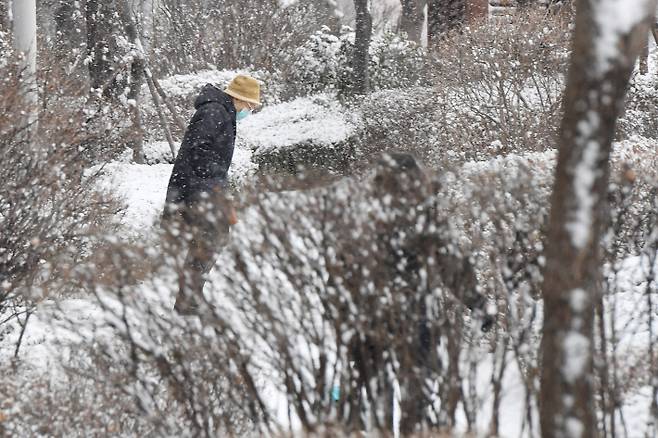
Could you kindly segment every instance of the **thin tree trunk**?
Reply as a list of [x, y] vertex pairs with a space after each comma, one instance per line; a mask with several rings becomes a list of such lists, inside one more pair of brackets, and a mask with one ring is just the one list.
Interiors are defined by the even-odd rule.
[[[559, 135], [559, 150], [546, 245], [546, 264], [543, 283], [544, 313], [540, 407], [542, 437], [598, 437], [592, 371], [594, 307], [600, 293], [597, 287], [601, 272], [600, 238], [605, 217], [609, 214], [606, 204], [610, 153], [617, 117], [623, 105], [626, 87], [636, 59], [644, 44], [648, 22], [656, 2], [641, 0], [578, 0], [571, 64], [564, 99], [564, 114]], [[618, 15], [626, 16], [625, 25], [616, 25]]]
[[[112, 37], [117, 31], [117, 24], [114, 18], [117, 11], [121, 11], [122, 6], [113, 0], [87, 0], [86, 4], [85, 15], [87, 31], [87, 46], [88, 66], [92, 91], [97, 90], [103, 90], [103, 97], [110, 99], [116, 98], [121, 91], [116, 79], [117, 75], [114, 64], [113, 55], [118, 49], [113, 42]], [[110, 85], [106, 86], [109, 81]]]
[[640, 69], [640, 74], [645, 76], [648, 72], [648, 68], [649, 48], [649, 44], [648, 37], [646, 40], [643, 48], [640, 55], [639, 65]]
[[129, 142], [129, 146], [133, 151], [133, 160], [137, 163], [141, 164], [144, 162], [143, 155], [144, 132], [140, 108], [140, 99], [141, 86], [144, 82], [144, 60], [138, 56], [133, 62], [131, 69], [131, 81], [128, 96], [130, 108], [134, 137]]
[[21, 61], [19, 65], [21, 81], [20, 83], [22, 100], [24, 100], [24, 108], [22, 108], [27, 114], [25, 121], [26, 126], [30, 126], [29, 132], [36, 132], [38, 96], [36, 76], [37, 42], [36, 5], [35, 0], [16, 0], [11, 3], [13, 22], [13, 44], [16, 51], [21, 57]]
[[369, 48], [372, 31], [372, 18], [369, 9], [369, 0], [354, 0], [356, 15], [356, 26], [353, 68], [355, 77], [354, 82], [354, 94], [364, 94], [368, 91], [369, 87], [368, 67], [369, 61]]
[[141, 44], [136, 24], [132, 16], [129, 4], [126, 0], [121, 0], [118, 11], [125, 30], [126, 34], [133, 45], [135, 54], [132, 61], [130, 72], [130, 88], [127, 96], [130, 102], [130, 111], [134, 137], [129, 140], [129, 145], [133, 151], [133, 160], [137, 163], [143, 163], [143, 143], [144, 133], [140, 108], [140, 96], [141, 88], [144, 83], [145, 73], [145, 54]]
[[157, 113], [161, 124], [165, 134], [166, 139], [168, 143], [174, 159], [176, 158], [176, 151], [175, 144], [162, 109], [161, 102], [154, 84], [152, 78], [150, 71], [147, 68], [146, 73], [146, 81], [151, 95], [154, 101]]
[[405, 32], [410, 40], [420, 44], [425, 17], [424, 10], [428, 0], [401, 0], [400, 31]]
[[463, 25], [466, 17], [466, 0], [428, 0], [428, 47], [432, 48], [450, 31], [457, 29]]
[[186, 125], [176, 111], [174, 106], [169, 99], [163, 88], [161, 86], [156, 78], [150, 74], [148, 75], [153, 82], [153, 84], [157, 92], [161, 97], [163, 102], [172, 115], [173, 118], [178, 128], [182, 131], [186, 131]]
[[11, 23], [9, 21], [9, 1], [0, 1], [0, 31], [5, 31], [10, 28]]

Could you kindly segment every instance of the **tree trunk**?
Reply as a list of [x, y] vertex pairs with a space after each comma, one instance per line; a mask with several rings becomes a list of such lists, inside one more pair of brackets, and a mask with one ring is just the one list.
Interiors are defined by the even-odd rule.
[[0, 1], [0, 32], [2, 32], [7, 31], [10, 27], [11, 23], [9, 21], [9, 12], [8, 7], [9, 3], [6, 1]]
[[465, 22], [472, 24], [480, 24], [487, 20], [489, 13], [489, 0], [467, 0], [465, 8]]
[[117, 51], [117, 47], [113, 42], [113, 36], [116, 32], [117, 24], [114, 19], [117, 8], [116, 2], [109, 0], [87, 0], [85, 14], [87, 30], [87, 53], [89, 61], [88, 65], [92, 92], [96, 90], [103, 90], [103, 98], [116, 98], [120, 92], [120, 87], [116, 81], [116, 75], [113, 69], [114, 65], [114, 55]]
[[354, 94], [365, 94], [369, 88], [368, 68], [369, 60], [369, 48], [372, 31], [372, 18], [369, 9], [369, 0], [354, 0], [356, 15], [356, 23], [355, 42], [353, 64], [354, 78]]
[[134, 47], [134, 54], [130, 71], [130, 85], [127, 97], [130, 101], [131, 119], [133, 130], [133, 135], [129, 141], [129, 146], [133, 151], [133, 160], [137, 163], [143, 163], [143, 144], [144, 132], [140, 108], [140, 94], [141, 88], [145, 81], [145, 56], [144, 49], [141, 42], [136, 23], [131, 13], [130, 7], [127, 0], [120, 0], [118, 12], [120, 19], [123, 24], [127, 37]]
[[35, 0], [16, 0], [11, 2], [13, 22], [13, 43], [15, 51], [22, 57], [19, 65], [21, 80], [21, 93], [25, 103], [25, 110], [27, 114], [27, 118], [25, 122], [28, 125], [34, 125], [38, 119], [36, 113], [38, 102], [38, 94], [36, 78], [37, 40], [36, 9], [36, 4]]
[[420, 44], [423, 27], [425, 18], [424, 13], [424, 9], [427, 3], [427, 0], [400, 0], [401, 4], [400, 31], [405, 32], [410, 40]]
[[79, 41], [80, 37], [80, 33], [75, 30], [80, 26], [76, 19], [76, 13], [79, 8], [79, 2], [72, 0], [58, 0], [54, 15], [55, 26], [57, 34], [57, 38], [55, 42], [57, 47], [62, 54], [66, 54], [79, 46], [82, 41]]
[[[606, 205], [609, 169], [609, 157], [617, 118], [623, 104], [626, 87], [635, 62], [646, 38], [648, 21], [655, 3], [642, 0], [612, 1], [578, 0], [571, 64], [564, 99], [564, 114], [559, 135], [559, 150], [546, 245], [546, 264], [543, 283], [544, 313], [540, 407], [542, 437], [598, 436], [593, 386], [592, 365], [594, 303], [598, 294], [597, 281], [601, 275], [600, 239], [605, 218], [609, 213]], [[617, 15], [626, 17], [623, 25], [616, 25]]]
[[464, 23], [466, 10], [466, 0], [428, 0], [428, 47], [433, 48], [447, 32], [457, 29]]

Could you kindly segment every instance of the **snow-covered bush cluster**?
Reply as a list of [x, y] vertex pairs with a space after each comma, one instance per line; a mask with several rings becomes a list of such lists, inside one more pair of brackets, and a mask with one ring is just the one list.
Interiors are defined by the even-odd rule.
[[160, 13], [155, 15], [150, 32], [151, 54], [156, 71], [160, 74], [178, 74], [210, 69], [233, 69], [251, 66], [258, 68], [270, 68], [279, 61], [282, 53], [301, 44], [306, 37], [321, 26], [327, 17], [316, 2], [302, 0], [283, 7], [278, 0], [245, 0], [239, 1], [221, 0], [208, 3], [202, 0], [163, 0], [159, 6]]
[[286, 72], [287, 92], [290, 96], [294, 96], [319, 92], [335, 87], [338, 80], [341, 62], [344, 63], [348, 61], [340, 58], [340, 50], [344, 40], [348, 39], [348, 34], [334, 35], [329, 27], [324, 27], [316, 32], [300, 47], [295, 49], [290, 56], [289, 68]]
[[[634, 74], [628, 90], [626, 106], [622, 115], [619, 121], [619, 136], [626, 137], [634, 135], [639, 135], [650, 138], [658, 139], [658, 76], [655, 66], [645, 75]], [[656, 65], [658, 60], [654, 54], [649, 58], [651, 67]]]
[[[368, 70], [370, 86], [374, 90], [400, 88], [408, 88], [420, 85], [427, 85], [430, 68], [430, 62], [425, 49], [417, 44], [409, 40], [403, 35], [386, 30], [383, 34], [377, 34], [372, 38], [369, 48], [369, 66]], [[351, 69], [351, 63], [343, 66], [341, 86], [346, 93], [352, 85], [349, 80], [355, 76]], [[341, 48], [347, 58], [352, 58], [354, 39], [353, 33], [347, 43]]]
[[399, 149], [412, 152], [431, 166], [460, 164], [469, 160], [485, 160], [512, 152], [543, 151], [554, 148], [560, 114], [561, 96], [567, 60], [568, 34], [558, 21], [549, 27], [543, 19], [530, 14], [521, 25], [512, 26], [496, 21], [476, 27], [463, 29], [460, 34], [448, 39], [439, 47], [432, 65], [431, 86], [382, 91], [368, 95], [360, 106], [363, 130], [360, 147], [363, 156], [369, 156], [378, 151]]
[[[171, 315], [169, 292], [181, 271], [180, 254], [161, 253], [151, 248], [131, 248], [120, 242], [108, 242], [108, 251], [94, 262], [109, 268], [104, 283], [98, 283], [92, 265], [81, 265], [79, 281], [99, 300], [102, 314], [83, 343], [101, 350], [95, 354], [114, 358], [104, 369], [108, 382], [137, 397], [121, 399], [126, 412], [146, 412], [123, 431], [147, 430], [172, 434], [183, 430], [208, 433], [278, 430], [278, 426], [316, 430], [331, 426], [342, 433], [357, 430], [414, 430], [418, 425], [455, 427], [462, 416], [471, 427], [486, 420], [491, 404], [504, 397], [503, 375], [515, 375], [524, 400], [512, 410], [528, 413], [530, 422], [537, 397], [533, 376], [539, 372], [537, 359], [541, 302], [538, 298], [543, 260], [543, 240], [556, 155], [551, 151], [467, 163], [454, 171], [437, 173], [420, 169], [411, 157], [399, 154], [384, 159], [363, 179], [347, 179], [320, 190], [274, 193], [258, 189], [245, 195], [240, 222], [210, 277], [212, 282], [204, 295], [205, 312], [198, 322]], [[612, 174], [624, 177], [626, 165], [639, 175], [654, 175], [649, 142], [616, 146]], [[501, 328], [490, 334], [479, 334], [488, 313], [496, 314]], [[656, 227], [655, 206], [636, 213], [648, 220], [645, 231]], [[151, 258], [154, 270], [145, 277], [140, 264]], [[620, 388], [620, 397], [633, 395], [638, 386]], [[140, 284], [138, 293], [127, 293], [125, 285]], [[110, 394], [110, 388], [101, 388], [96, 394]], [[113, 326], [109, 337], [104, 318]], [[426, 351], [427, 342], [438, 347]]]
[[[6, 68], [7, 76], [0, 82], [1, 110], [5, 115], [0, 121], [0, 150], [3, 158], [0, 163], [0, 173], [4, 177], [0, 191], [0, 315], [0, 338], [4, 337], [5, 324], [15, 319], [26, 322], [33, 309], [32, 304], [49, 296], [71, 288], [66, 279], [78, 261], [87, 256], [93, 242], [91, 238], [98, 228], [106, 225], [109, 217], [116, 213], [118, 205], [109, 198], [97, 194], [93, 186], [93, 175], [83, 182], [82, 177], [86, 161], [80, 158], [89, 139], [82, 124], [71, 124], [70, 120], [81, 120], [83, 113], [81, 109], [63, 108], [58, 96], [50, 96], [47, 107], [41, 110], [38, 126], [27, 119], [26, 112], [12, 110], [17, 107], [30, 108], [19, 92], [19, 81], [12, 69]], [[64, 105], [71, 103], [65, 99]]]
[[[543, 151], [554, 147], [561, 109], [561, 99], [568, 58], [569, 34], [566, 27], [556, 20], [549, 26], [542, 17], [530, 14], [524, 18], [524, 22], [512, 27], [500, 22], [492, 22], [485, 25], [466, 29], [462, 34], [446, 42], [437, 53], [435, 84], [441, 92], [436, 110], [441, 114], [439, 121], [439, 143], [450, 149], [463, 149], [469, 158], [480, 159], [512, 151]], [[494, 152], [489, 148], [492, 144], [499, 145]]]
[[[349, 27], [343, 27], [337, 36], [328, 27], [324, 27], [309, 38], [305, 43], [293, 51], [289, 56], [288, 66], [283, 69], [284, 79], [287, 85], [286, 96], [296, 96], [325, 91], [334, 90], [347, 95], [353, 86], [352, 55], [354, 48], [354, 33]], [[373, 90], [396, 88], [406, 88], [427, 83], [427, 56], [423, 48], [408, 40], [404, 36], [390, 32], [373, 35], [369, 50], [370, 58], [368, 69], [370, 85]]]
[[[134, 424], [135, 432], [145, 425], [156, 432], [172, 434], [185, 429], [196, 434], [238, 433], [246, 427], [274, 431], [291, 421], [291, 426], [317, 430], [334, 423], [339, 431], [376, 430], [386, 432], [395, 427], [389, 418], [399, 415], [401, 431], [410, 432], [423, 424], [454, 425], [457, 403], [436, 403], [458, 388], [460, 366], [449, 359], [467, 345], [451, 328], [472, 322], [476, 331], [490, 329], [493, 321], [485, 312], [485, 298], [476, 290], [476, 272], [443, 215], [432, 178], [425, 174], [410, 156], [384, 157], [374, 174], [358, 186], [346, 180], [319, 191], [300, 194], [256, 192], [248, 199], [242, 222], [213, 275], [213, 292], [207, 295], [201, 323], [174, 316], [168, 306], [167, 290], [183, 272], [176, 261], [181, 255], [167, 253], [168, 241], [163, 241], [164, 253], [107, 242], [111, 248], [95, 262], [112, 268], [101, 285], [89, 263], [77, 269], [78, 279], [98, 300], [102, 315], [78, 328], [83, 344], [102, 349], [99, 357], [112, 358], [96, 382], [104, 382], [136, 397], [122, 400], [128, 413], [138, 409], [145, 413]], [[142, 279], [136, 261], [153, 257], [158, 274]], [[126, 284], [144, 283], [139, 294], [126, 293]], [[103, 321], [110, 321], [112, 337]], [[100, 397], [109, 392], [105, 389], [97, 391]]]
[[386, 90], [372, 93], [364, 97], [359, 106], [359, 122], [360, 133], [358, 153], [360, 158], [367, 164], [370, 158], [375, 157], [379, 151], [399, 150], [414, 154], [427, 165], [435, 166], [440, 162], [443, 155], [458, 154], [445, 145], [438, 142], [439, 116], [439, 93], [431, 87], [417, 87], [412, 89]]
[[[76, 348], [71, 351], [71, 361], [67, 363], [69, 373], [62, 373], [60, 379], [53, 379], [49, 374], [53, 369], [39, 369], [39, 377], [27, 380], [2, 379], [2, 388], [0, 389], [2, 417], [0, 424], [0, 436], [65, 436], [74, 437], [119, 435], [124, 436], [145, 436], [152, 432], [154, 428], [148, 421], [139, 420], [144, 417], [142, 412], [134, 401], [134, 396], [125, 393], [120, 385], [110, 384], [129, 378], [128, 368], [123, 364], [115, 362], [100, 354], [93, 355], [86, 349]], [[6, 376], [15, 373], [8, 364], [3, 364], [0, 370]], [[101, 379], [98, 373], [99, 368], [104, 370]]]

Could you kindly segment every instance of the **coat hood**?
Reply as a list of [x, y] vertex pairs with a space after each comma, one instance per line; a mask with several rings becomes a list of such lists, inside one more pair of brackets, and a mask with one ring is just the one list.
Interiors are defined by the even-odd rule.
[[223, 105], [229, 113], [235, 116], [235, 108], [231, 97], [215, 86], [211, 84], [206, 84], [202, 89], [195, 101], [194, 106], [196, 109], [205, 104], [212, 102], [217, 102]]

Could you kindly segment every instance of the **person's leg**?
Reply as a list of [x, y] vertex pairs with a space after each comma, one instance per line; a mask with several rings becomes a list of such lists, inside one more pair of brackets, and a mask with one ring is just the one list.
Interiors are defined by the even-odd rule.
[[225, 223], [207, 230], [203, 233], [203, 237], [198, 246], [198, 252], [193, 262], [195, 275], [193, 292], [199, 299], [203, 299], [203, 291], [208, 275], [211, 271], [222, 249], [226, 244], [228, 240], [229, 227]]
[[199, 260], [199, 253], [202, 251], [198, 248], [200, 239], [195, 238], [191, 240], [182, 268], [182, 271], [179, 276], [179, 290], [174, 308], [180, 314], [197, 314], [199, 305], [198, 299], [199, 291], [202, 291], [201, 278], [203, 274], [203, 267]]
[[198, 313], [197, 291], [199, 290], [199, 279], [203, 268], [199, 261], [199, 255], [203, 249], [199, 246], [203, 242], [203, 238], [200, 234], [202, 229], [203, 217], [198, 204], [194, 203], [181, 210], [181, 216], [182, 222], [180, 238], [185, 252], [185, 257], [179, 273], [179, 289], [174, 308], [179, 314], [194, 314]]
[[183, 267], [183, 281], [180, 285], [179, 293], [176, 302], [175, 309], [180, 313], [193, 314], [198, 313], [199, 304], [203, 299], [203, 291], [207, 277], [213, 266], [221, 248], [225, 244], [228, 237], [228, 226], [223, 224], [219, 226], [205, 224], [196, 228]]

